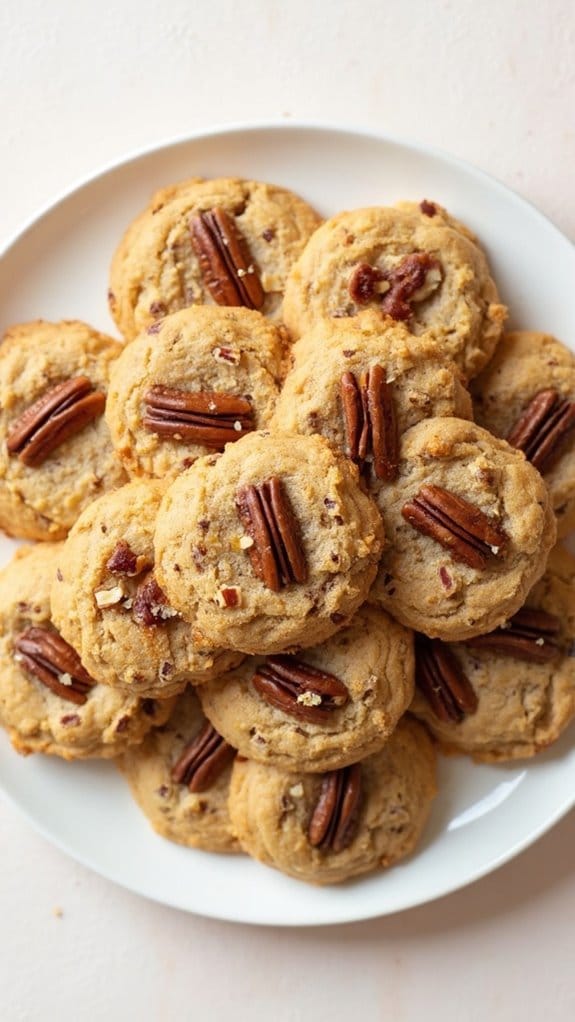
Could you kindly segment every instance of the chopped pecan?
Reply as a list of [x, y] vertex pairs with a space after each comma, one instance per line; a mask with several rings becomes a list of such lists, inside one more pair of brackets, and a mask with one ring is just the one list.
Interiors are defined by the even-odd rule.
[[478, 703], [477, 697], [470, 683], [454, 655], [446, 644], [436, 639], [431, 640], [421, 635], [417, 635], [415, 644], [416, 660], [416, 683], [438, 719], [444, 722], [460, 723], [465, 715], [472, 714], [476, 711]]
[[160, 436], [198, 444], [217, 450], [223, 450], [226, 443], [235, 441], [254, 428], [252, 405], [247, 399], [228, 394], [208, 391], [188, 392], [158, 385], [151, 388], [145, 395], [145, 412], [142, 423], [147, 430]]
[[97, 684], [84, 668], [76, 651], [54, 630], [39, 626], [32, 626], [19, 635], [15, 642], [15, 657], [24, 669], [58, 696], [78, 705], [86, 703], [88, 691]]
[[517, 421], [507, 439], [510, 445], [523, 451], [530, 462], [543, 474], [552, 468], [563, 452], [566, 442], [571, 439], [575, 425], [575, 403], [562, 398], [555, 389], [547, 389], [539, 392], [532, 400]]
[[171, 777], [176, 783], [188, 785], [189, 791], [195, 793], [204, 791], [211, 787], [234, 756], [235, 750], [222, 738], [209, 721], [206, 721], [199, 733], [185, 748], [173, 767], [171, 773]]
[[261, 309], [265, 296], [257, 270], [252, 259], [245, 239], [238, 229], [234, 220], [219, 206], [191, 218], [190, 225], [192, 245], [198, 258], [205, 284], [215, 301], [220, 305], [235, 306], [245, 306], [251, 309]]
[[247, 549], [255, 575], [262, 580], [267, 587], [274, 591], [295, 582], [305, 582], [309, 576], [301, 538], [300, 529], [288, 496], [279, 477], [273, 477], [260, 484], [243, 487], [238, 491], [235, 502], [238, 515], [247, 533], [254, 541], [252, 546]]
[[437, 212], [437, 208], [435, 204], [427, 199], [423, 199], [419, 204], [421, 212], [425, 215], [429, 217], [435, 216]]
[[79, 432], [90, 422], [104, 413], [105, 394], [95, 390], [88, 377], [78, 376], [50, 388], [21, 414], [9, 429], [7, 437], [7, 450], [12, 455], [17, 455], [20, 461], [33, 468], [43, 463], [55, 449], [71, 436]]
[[132, 615], [137, 624], [149, 627], [165, 624], [167, 620], [178, 616], [177, 612], [168, 604], [167, 598], [163, 590], [157, 582], [153, 574], [149, 573], [137, 588], [133, 603]]
[[504, 530], [478, 508], [464, 499], [438, 486], [429, 484], [422, 487], [413, 500], [406, 503], [402, 509], [402, 514], [412, 527], [433, 539], [450, 552], [452, 559], [466, 564], [479, 570], [486, 568], [489, 557], [500, 557], [504, 555], [509, 538]]
[[558, 637], [561, 626], [558, 618], [541, 610], [524, 607], [512, 617], [506, 625], [487, 634], [466, 640], [465, 645], [474, 648], [535, 663], [545, 663], [555, 658], [559, 654]]
[[409, 320], [412, 314], [412, 303], [424, 300], [437, 289], [442, 279], [442, 267], [438, 259], [425, 252], [415, 252], [406, 256], [401, 263], [388, 273], [387, 278], [390, 284], [390, 289], [384, 296], [381, 307], [383, 312], [396, 320]]
[[322, 724], [328, 722], [334, 710], [338, 709], [347, 703], [349, 698], [346, 686], [334, 675], [320, 670], [307, 663], [288, 655], [268, 656], [265, 662], [258, 666], [252, 679], [255, 689], [272, 706], [296, 718], [311, 723]]
[[149, 558], [142, 555], [138, 555], [133, 551], [128, 542], [124, 540], [119, 540], [106, 564], [107, 569], [114, 574], [134, 577], [141, 573], [144, 569], [150, 565]]
[[358, 828], [362, 796], [362, 785], [361, 764], [355, 764], [344, 768], [326, 773], [323, 778], [320, 796], [312, 814], [308, 830], [308, 838], [311, 845], [326, 851], [340, 852], [349, 846], [354, 839]]
[[388, 290], [390, 286], [386, 279], [384, 272], [375, 267], [365, 263], [361, 263], [355, 268], [349, 280], [348, 287], [350, 296], [355, 303], [360, 305], [367, 304], [371, 301], [379, 294], [384, 293]]
[[347, 372], [342, 375], [340, 390], [347, 445], [346, 454], [353, 461], [362, 465], [371, 454], [376, 477], [391, 482], [397, 477], [399, 462], [399, 447], [397, 423], [392, 385], [387, 382], [385, 370], [379, 365], [375, 365], [361, 376], [359, 384], [353, 373]]

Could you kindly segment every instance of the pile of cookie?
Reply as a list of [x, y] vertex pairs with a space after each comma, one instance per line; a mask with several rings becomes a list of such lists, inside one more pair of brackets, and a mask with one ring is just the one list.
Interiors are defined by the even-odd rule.
[[468, 229], [431, 200], [344, 212], [325, 222], [300, 198], [280, 187], [234, 179], [192, 180], [161, 190], [125, 232], [112, 261], [109, 304], [124, 345], [79, 322], [33, 322], [9, 328], [0, 349], [0, 526], [10, 535], [38, 542], [21, 548], [0, 575], [0, 719], [18, 752], [114, 758], [158, 833], [181, 844], [216, 851], [242, 851], [299, 879], [329, 884], [395, 863], [413, 851], [424, 829], [436, 790], [436, 750], [456, 751], [490, 763], [531, 756], [555, 740], [575, 714], [575, 558], [557, 541], [575, 524], [575, 358], [557, 339], [533, 332], [503, 334], [506, 315], [481, 247]]

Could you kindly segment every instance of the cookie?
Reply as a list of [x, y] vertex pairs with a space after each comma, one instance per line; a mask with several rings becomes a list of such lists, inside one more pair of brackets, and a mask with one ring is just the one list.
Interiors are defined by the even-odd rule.
[[431, 637], [452, 640], [465, 639], [500, 626], [521, 607], [532, 585], [543, 573], [548, 554], [555, 541], [556, 529], [548, 493], [542, 478], [519, 451], [470, 422], [455, 418], [425, 419], [406, 432], [401, 441], [398, 479], [393, 486], [382, 487], [376, 495], [389, 539], [369, 598], [382, 605], [401, 622]]
[[231, 831], [227, 804], [234, 752], [216, 733], [205, 719], [193, 690], [187, 689], [177, 700], [169, 720], [163, 727], [154, 729], [137, 749], [130, 749], [117, 763], [129, 782], [133, 796], [155, 830], [170, 840], [190, 847], [219, 852], [237, 852], [241, 850]]
[[456, 363], [468, 379], [476, 375], [491, 357], [500, 338], [506, 311], [501, 303], [483, 252], [438, 206], [430, 216], [417, 207], [374, 207], [343, 212], [325, 222], [314, 234], [290, 273], [285, 291], [284, 321], [296, 338], [311, 329], [318, 321], [353, 317], [368, 307], [377, 309], [383, 320], [404, 322], [413, 335], [432, 333], [440, 344], [445, 358]]
[[385, 324], [379, 314], [366, 312], [351, 320], [327, 320], [317, 325], [294, 345], [291, 352], [293, 367], [286, 377], [271, 426], [279, 431], [322, 434], [356, 462], [372, 487], [393, 479], [397, 467], [398, 439], [405, 431], [423, 418], [446, 416], [472, 418], [471, 399], [454, 364], [446, 363], [439, 346], [433, 341], [413, 337], [403, 324]]
[[473, 394], [476, 419], [480, 425], [524, 451], [527, 457], [543, 475], [550, 491], [552, 504], [557, 516], [559, 536], [563, 536], [575, 526], [575, 359], [571, 351], [550, 335], [527, 331], [506, 334], [493, 359], [481, 375], [474, 381]]
[[433, 746], [423, 727], [408, 717], [404, 717], [383, 749], [359, 763], [327, 774], [290, 773], [252, 761], [236, 760], [232, 772], [229, 807], [232, 829], [246, 852], [263, 863], [301, 880], [322, 884], [337, 883], [358, 875], [393, 865], [411, 853], [422, 835], [436, 791], [436, 758]]
[[559, 544], [551, 553], [545, 574], [529, 594], [525, 606], [501, 628], [465, 643], [418, 642], [418, 687], [412, 708], [446, 750], [467, 753], [479, 762], [499, 762], [530, 757], [553, 744], [575, 715], [575, 558]]
[[321, 221], [313, 209], [290, 191], [273, 185], [234, 178], [208, 180], [194, 178], [157, 191], [148, 206], [128, 228], [114, 256], [111, 268], [109, 299], [111, 312], [122, 334], [129, 339], [164, 316], [194, 304], [215, 304], [255, 309], [275, 320], [281, 320], [283, 293], [287, 275], [309, 237]]
[[278, 330], [259, 313], [246, 309], [195, 306], [167, 317], [125, 347], [112, 372], [106, 414], [114, 446], [130, 475], [166, 478], [175, 476], [201, 455], [223, 450], [226, 443], [234, 442], [251, 430], [268, 426], [278, 396], [282, 359], [282, 344]]
[[55, 629], [50, 614], [49, 592], [60, 554], [61, 544], [46, 543], [38, 546], [19, 548], [11, 561], [0, 573], [0, 725], [5, 728], [15, 749], [22, 754], [37, 752], [56, 755], [68, 760], [96, 757], [109, 758], [119, 755], [128, 747], [141, 741], [153, 725], [164, 723], [171, 709], [171, 701], [157, 702], [150, 699], [145, 700], [95, 683], [81, 663], [76, 651], [67, 644]]
[[265, 655], [317, 644], [336, 632], [364, 601], [375, 574], [383, 542], [383, 528], [375, 503], [359, 488], [356, 468], [320, 437], [275, 435], [257, 431], [226, 447], [223, 454], [201, 458], [169, 486], [161, 505], [155, 533], [156, 573], [170, 603], [191, 623], [197, 642]]
[[165, 698], [181, 691], [189, 681], [197, 683], [238, 664], [239, 656], [219, 650], [204, 651], [194, 642], [191, 629], [169, 604], [154, 575], [153, 534], [156, 516], [165, 487], [157, 481], [135, 481], [93, 503], [82, 515], [59, 552], [58, 569], [52, 590], [52, 611], [54, 620], [64, 638], [77, 649], [87, 670], [100, 682], [140, 696]]
[[53, 323], [37, 321], [15, 326], [8, 330], [0, 347], [0, 527], [10, 535], [37, 540], [61, 540], [85, 507], [100, 494], [122, 484], [127, 478], [114, 453], [103, 414], [111, 365], [121, 351], [120, 345], [83, 323], [72, 321]]
[[295, 656], [258, 657], [249, 659], [239, 668], [202, 685], [198, 692], [205, 713], [219, 733], [245, 757], [293, 771], [318, 772], [346, 766], [382, 748], [411, 701], [414, 669], [412, 634], [376, 608], [364, 606], [355, 615], [350, 625], [322, 644]]

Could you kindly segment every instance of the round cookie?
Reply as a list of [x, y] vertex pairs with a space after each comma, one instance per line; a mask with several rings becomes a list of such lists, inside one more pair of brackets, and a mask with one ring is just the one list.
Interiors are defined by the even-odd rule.
[[275, 406], [281, 373], [282, 347], [278, 330], [259, 313], [243, 308], [196, 307], [168, 316], [125, 347], [112, 372], [106, 414], [114, 446], [131, 476], [174, 477], [201, 455], [223, 449], [226, 443], [235, 441], [250, 430], [267, 426]]
[[193, 639], [191, 629], [169, 604], [154, 576], [153, 533], [156, 516], [165, 487], [157, 481], [135, 481], [95, 501], [81, 516], [59, 551], [58, 569], [52, 590], [52, 612], [55, 623], [66, 640], [77, 649], [87, 670], [100, 682], [142, 696], [165, 698], [181, 691], [189, 681], [198, 683], [237, 664], [240, 658], [237, 654], [199, 648]]
[[474, 382], [473, 394], [476, 419], [480, 425], [522, 449], [543, 475], [550, 491], [552, 504], [557, 517], [558, 535], [564, 537], [575, 525], [575, 359], [571, 351], [550, 335], [529, 331], [506, 333], [491, 363]]
[[414, 667], [412, 634], [375, 607], [363, 606], [357, 613], [350, 624], [320, 646], [310, 648], [296, 657], [256, 658], [245, 661], [241, 667], [201, 686], [199, 696], [204, 711], [216, 729], [241, 755], [291, 771], [324, 771], [346, 766], [379, 750], [387, 740], [411, 701]]
[[[324, 775], [287, 772], [252, 761], [235, 760], [232, 775], [229, 806], [232, 828], [246, 852], [266, 865], [274, 867], [300, 880], [323, 884], [337, 883], [358, 875], [393, 865], [413, 851], [424, 829], [436, 791], [436, 757], [433, 745], [422, 726], [408, 717], [403, 717], [384, 749], [353, 766]], [[345, 797], [337, 803], [338, 787]], [[317, 809], [323, 793], [323, 806]]]
[[316, 644], [334, 634], [364, 601], [374, 577], [383, 543], [383, 528], [375, 503], [359, 488], [356, 468], [320, 437], [279, 435], [255, 432], [232, 444], [221, 455], [203, 457], [171, 484], [164, 497], [158, 516], [154, 542], [158, 579], [172, 605], [191, 623], [198, 642], [263, 655]]
[[545, 484], [537, 471], [526, 461], [524, 455], [472, 423], [455, 418], [425, 419], [405, 433], [401, 441], [399, 474], [395, 485], [380, 489], [377, 498], [389, 539], [370, 596], [404, 624], [426, 635], [447, 640], [465, 639], [500, 626], [520, 608], [534, 582], [540, 577], [556, 535], [555, 521]]
[[[453, 363], [446, 363], [439, 346], [432, 340], [412, 337], [403, 324], [386, 324], [378, 313], [366, 312], [351, 320], [326, 320], [304, 335], [292, 348], [293, 367], [286, 377], [271, 427], [285, 432], [320, 433], [359, 464], [370, 466], [370, 483], [376, 486], [385, 469], [378, 469], [376, 453], [397, 451], [397, 438], [423, 418], [446, 416], [472, 418], [471, 398], [461, 381], [459, 372]], [[383, 384], [377, 393], [377, 408], [382, 410], [391, 434], [384, 439], [376, 434], [371, 420], [377, 412], [365, 415], [370, 376], [376, 367], [382, 371]], [[362, 430], [355, 425], [356, 417], [370, 426], [367, 454], [360, 458], [359, 445], [352, 437], [355, 429], [358, 441]], [[397, 460], [387, 458], [390, 466]]]
[[62, 540], [84, 508], [99, 495], [122, 484], [126, 478], [120, 463], [114, 454], [103, 413], [110, 369], [121, 350], [118, 343], [76, 320], [53, 323], [34, 321], [8, 329], [0, 348], [0, 527], [11, 535], [38, 540]]
[[244, 305], [280, 321], [286, 276], [311, 234], [322, 221], [314, 210], [290, 191], [273, 185], [234, 178], [205, 179], [193, 178], [156, 192], [148, 206], [128, 228], [113, 258], [110, 277], [109, 304], [114, 319], [125, 338], [129, 339], [165, 315], [194, 304]]
[[119, 755], [130, 746], [141, 741], [152, 726], [164, 723], [171, 709], [171, 701], [140, 700], [135, 696], [97, 684], [87, 676], [75, 652], [59, 636], [51, 621], [49, 599], [50, 588], [60, 553], [61, 544], [48, 544], [19, 548], [11, 561], [0, 573], [0, 725], [5, 728], [15, 749], [23, 755], [36, 752], [56, 755], [68, 760], [96, 757], [107, 758]]
[[[462, 672], [471, 687], [477, 706], [469, 713], [461, 712], [453, 703], [449, 687], [436, 710], [426, 697], [424, 687], [417, 689], [411, 711], [425, 722], [429, 729], [447, 751], [469, 753], [478, 762], [501, 762], [530, 757], [546, 748], [557, 739], [575, 715], [575, 558], [559, 544], [551, 553], [545, 574], [528, 595], [525, 607], [500, 629], [469, 642], [444, 645], [438, 657], [454, 658], [456, 672]], [[441, 672], [440, 688], [445, 685], [445, 673]]]
[[155, 830], [166, 839], [191, 847], [218, 852], [240, 852], [240, 845], [231, 833], [227, 804], [234, 752], [210, 728], [208, 733], [201, 731], [209, 728], [193, 690], [187, 689], [177, 700], [169, 720], [163, 727], [155, 729], [137, 749], [130, 750], [117, 763], [129, 782], [133, 796]]
[[456, 363], [468, 379], [476, 375], [491, 357], [500, 338], [506, 311], [500, 301], [483, 252], [438, 206], [433, 216], [427, 215], [417, 207], [374, 207], [343, 212], [327, 221], [315, 232], [291, 272], [286, 285], [283, 320], [296, 338], [322, 320], [353, 317], [366, 307], [376, 308], [382, 317], [404, 321], [412, 334], [432, 333], [440, 343], [445, 358]]

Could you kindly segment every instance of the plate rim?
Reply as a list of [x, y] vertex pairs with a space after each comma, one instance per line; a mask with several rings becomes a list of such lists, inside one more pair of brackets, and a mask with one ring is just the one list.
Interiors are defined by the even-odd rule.
[[[312, 135], [337, 135], [347, 142], [355, 137], [389, 145], [405, 150], [416, 156], [430, 157], [457, 169], [491, 188], [555, 234], [557, 242], [564, 246], [567, 257], [573, 260], [574, 244], [551, 219], [532, 203], [497, 178], [473, 164], [438, 147], [396, 134], [389, 134], [356, 124], [299, 119], [279, 120], [225, 122], [138, 147], [76, 179], [21, 222], [0, 247], [0, 260], [4, 260], [32, 229], [78, 193], [114, 173], [155, 155], [208, 139], [278, 131], [284, 134], [303, 132]], [[470, 876], [452, 883], [424, 898], [417, 894], [404, 899], [400, 907], [388, 910], [379, 906], [362, 908], [359, 915], [342, 903], [335, 918], [285, 920], [280, 918], [232, 918], [221, 909], [191, 909], [176, 903], [172, 898], [155, 896], [127, 880], [120, 880], [111, 875], [106, 868], [94, 863], [91, 857], [72, 850], [64, 839], [56, 836], [23, 805], [11, 791], [6, 789], [0, 779], [0, 792], [6, 800], [44, 839], [77, 862], [120, 887], [156, 903], [221, 921], [264, 926], [299, 927], [342, 925], [400, 913], [416, 907], [430, 904], [457, 892], [499, 869], [533, 844], [552, 829], [575, 806], [575, 790], [563, 800], [561, 804], [544, 824], [530, 828], [527, 834], [501, 853], [494, 855]]]

